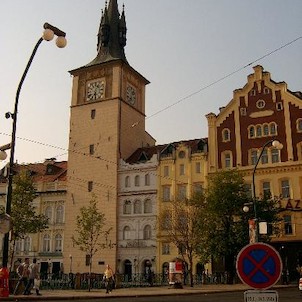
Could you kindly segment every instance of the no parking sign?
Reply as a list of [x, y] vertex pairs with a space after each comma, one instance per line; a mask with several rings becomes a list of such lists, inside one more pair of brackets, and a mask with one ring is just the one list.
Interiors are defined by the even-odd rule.
[[276, 250], [268, 244], [262, 243], [254, 243], [246, 246], [240, 251], [237, 257], [236, 267], [238, 275], [242, 282], [253, 288], [258, 289], [265, 289], [269, 288], [275, 284], [280, 278], [282, 270], [282, 262], [280, 256]]

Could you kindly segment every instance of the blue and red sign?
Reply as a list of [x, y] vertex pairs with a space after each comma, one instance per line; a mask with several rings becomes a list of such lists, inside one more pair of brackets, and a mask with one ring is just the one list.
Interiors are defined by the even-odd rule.
[[269, 288], [275, 284], [280, 278], [282, 270], [282, 262], [279, 253], [271, 246], [267, 244], [263, 243], [254, 243], [246, 246], [238, 253], [236, 265], [237, 272], [242, 282], [253, 288], [258, 289], [265, 289]]

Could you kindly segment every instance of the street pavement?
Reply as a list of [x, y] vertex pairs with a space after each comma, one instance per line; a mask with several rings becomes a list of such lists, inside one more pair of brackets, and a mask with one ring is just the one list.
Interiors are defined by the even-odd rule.
[[[121, 297], [155, 296], [176, 295], [201, 294], [208, 293], [228, 292], [237, 291], [244, 291], [250, 289], [247, 285], [241, 284], [228, 285], [224, 284], [214, 284], [212, 285], [199, 285], [193, 287], [185, 286], [181, 289], [178, 289], [166, 286], [162, 287], [148, 287], [126, 288], [115, 289], [112, 293], [106, 294], [104, 289], [98, 290], [93, 289], [89, 292], [88, 290], [41, 290], [41, 296], [37, 296], [33, 294], [29, 296], [19, 295], [10, 295], [8, 298], [0, 297], [0, 301], [32, 301], [59, 300], [94, 299], [102, 298]], [[279, 288], [298, 286], [296, 284], [294, 285], [277, 285], [271, 289], [277, 290]]]

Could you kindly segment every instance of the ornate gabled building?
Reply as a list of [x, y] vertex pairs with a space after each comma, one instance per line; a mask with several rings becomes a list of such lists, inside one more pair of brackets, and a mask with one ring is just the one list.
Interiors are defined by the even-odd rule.
[[[211, 113], [207, 114], [208, 126], [208, 136], [209, 154], [208, 161], [209, 173], [213, 173], [219, 170], [236, 168], [245, 173], [245, 180], [252, 190], [254, 173], [255, 197], [268, 193], [280, 200], [281, 214], [283, 220], [281, 227], [282, 232], [280, 237], [273, 237], [272, 242], [281, 254], [284, 270], [288, 270], [294, 276], [297, 263], [302, 264], [302, 143], [302, 93], [289, 91], [285, 82], [278, 83], [272, 80], [269, 72], [264, 71], [262, 66], [254, 66], [254, 73], [248, 76], [246, 85], [242, 88], [234, 91], [233, 98], [225, 107], [221, 108], [218, 115]], [[273, 140], [278, 140], [284, 147], [280, 150], [272, 144]], [[262, 156], [254, 172], [255, 166], [260, 155]]]
[[[97, 46], [97, 57], [87, 64], [70, 72], [73, 77], [73, 84], [70, 117], [70, 127], [68, 165], [68, 188], [66, 208], [66, 230], [64, 244], [64, 250], [69, 252], [73, 260], [73, 266], [75, 271], [83, 272], [88, 271], [89, 260], [86, 254], [73, 245], [71, 238], [75, 229], [75, 219], [79, 212], [80, 208], [89, 204], [93, 193], [96, 197], [99, 210], [106, 214], [106, 224], [112, 228], [108, 239], [112, 244], [116, 244], [118, 240], [117, 218], [118, 212], [118, 175], [119, 163], [121, 159], [127, 159], [138, 147], [155, 145], [155, 141], [145, 130], [145, 87], [149, 82], [127, 62], [124, 49], [126, 42], [126, 25], [124, 7], [120, 16], [118, 8], [117, 0], [110, 0], [103, 12], [98, 33]], [[110, 250], [101, 250], [94, 257], [92, 264], [92, 271], [99, 272], [104, 270], [104, 264], [110, 264], [114, 270], [116, 269], [117, 257], [116, 247]], [[69, 256], [64, 254], [64, 266], [69, 264]]]
[[[41, 233], [35, 234], [28, 234], [24, 239], [16, 241], [14, 256], [15, 261], [29, 257], [31, 261], [35, 256], [40, 266], [41, 273], [50, 273], [57, 274], [64, 271], [63, 262], [63, 245], [65, 225], [65, 208], [67, 185], [67, 161], [58, 162], [54, 159], [50, 159], [42, 163], [22, 165], [14, 164], [14, 174], [18, 174], [21, 169], [29, 172], [33, 180], [37, 195], [33, 202], [38, 214], [43, 214], [47, 216], [49, 220], [48, 229]], [[5, 206], [7, 185], [5, 172], [7, 168], [3, 168], [0, 177], [0, 205]], [[2, 246], [0, 246], [1, 256], [2, 258]]]

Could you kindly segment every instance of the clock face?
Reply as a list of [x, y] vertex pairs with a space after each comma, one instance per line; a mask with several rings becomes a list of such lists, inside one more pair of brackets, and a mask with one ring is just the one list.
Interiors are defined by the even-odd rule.
[[128, 86], [127, 88], [126, 99], [127, 97], [127, 102], [128, 102], [132, 105], [134, 105], [136, 101], [136, 91], [132, 86]]
[[87, 101], [95, 101], [104, 97], [104, 93], [105, 87], [104, 81], [103, 81], [97, 80], [99, 81], [89, 82], [87, 85]]

